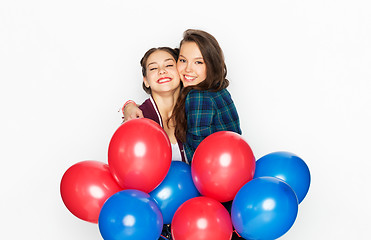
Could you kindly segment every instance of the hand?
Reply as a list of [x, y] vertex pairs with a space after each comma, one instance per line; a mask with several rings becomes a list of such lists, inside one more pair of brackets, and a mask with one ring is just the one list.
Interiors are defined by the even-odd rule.
[[138, 118], [142, 118], [144, 117], [142, 111], [135, 105], [137, 104], [132, 103], [128, 103], [123, 110], [124, 118], [124, 122], [128, 121], [129, 120]]

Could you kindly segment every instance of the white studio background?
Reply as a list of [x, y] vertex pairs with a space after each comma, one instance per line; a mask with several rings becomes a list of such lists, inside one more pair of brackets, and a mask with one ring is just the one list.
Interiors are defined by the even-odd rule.
[[117, 111], [127, 99], [134, 99], [139, 103], [147, 97], [141, 88], [140, 58], [149, 47], [168, 46], [177, 47], [185, 29], [194, 28], [206, 30], [216, 37], [224, 51], [231, 84], [229, 88], [239, 111], [243, 135], [252, 148], [257, 159], [273, 151], [289, 151], [301, 156], [310, 168], [312, 181], [308, 195], [300, 205], [297, 220], [287, 234], [280, 238], [285, 240], [328, 239], [369, 239], [371, 209], [369, 201], [369, 186], [371, 118], [371, 8], [369, 1], [324, 0], [202, 1], [170, 1], [67, 0], [61, 1], [39, 0], [3, 0], [0, 4], [0, 100], [1, 108], [0, 129], [1, 239], [27, 239], [84, 240], [101, 239], [98, 226], [78, 219], [67, 210], [60, 197], [59, 186], [62, 175], [71, 165], [84, 160], [95, 160], [107, 162], [107, 148], [112, 135], [121, 122], [121, 114]]

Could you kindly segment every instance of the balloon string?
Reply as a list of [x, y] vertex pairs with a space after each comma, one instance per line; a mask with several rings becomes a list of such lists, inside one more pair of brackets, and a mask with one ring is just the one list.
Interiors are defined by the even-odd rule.
[[234, 232], [238, 235], [236, 236], [241, 237], [235, 229]]

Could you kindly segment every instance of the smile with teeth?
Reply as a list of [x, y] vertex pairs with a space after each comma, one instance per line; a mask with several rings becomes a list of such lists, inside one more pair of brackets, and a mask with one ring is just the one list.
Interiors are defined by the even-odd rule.
[[160, 84], [170, 82], [172, 79], [168, 77], [165, 77], [163, 78], [158, 79], [157, 83], [158, 82]]
[[193, 77], [188, 75], [184, 75], [184, 79], [188, 81], [192, 81], [196, 79], [196, 77]]

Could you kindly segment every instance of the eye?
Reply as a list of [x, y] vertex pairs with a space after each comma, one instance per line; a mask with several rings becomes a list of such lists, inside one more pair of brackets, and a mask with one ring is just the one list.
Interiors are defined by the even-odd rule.
[[152, 71], [158, 69], [154, 67], [155, 68], [151, 68], [148, 70]]
[[194, 63], [198, 65], [199, 64], [203, 64], [203, 62], [201, 61], [197, 61]]
[[173, 67], [175, 65], [171, 64], [167, 64], [169, 65], [166, 65], [166, 67]]
[[179, 59], [179, 62], [184, 63], [187, 61], [184, 59]]

